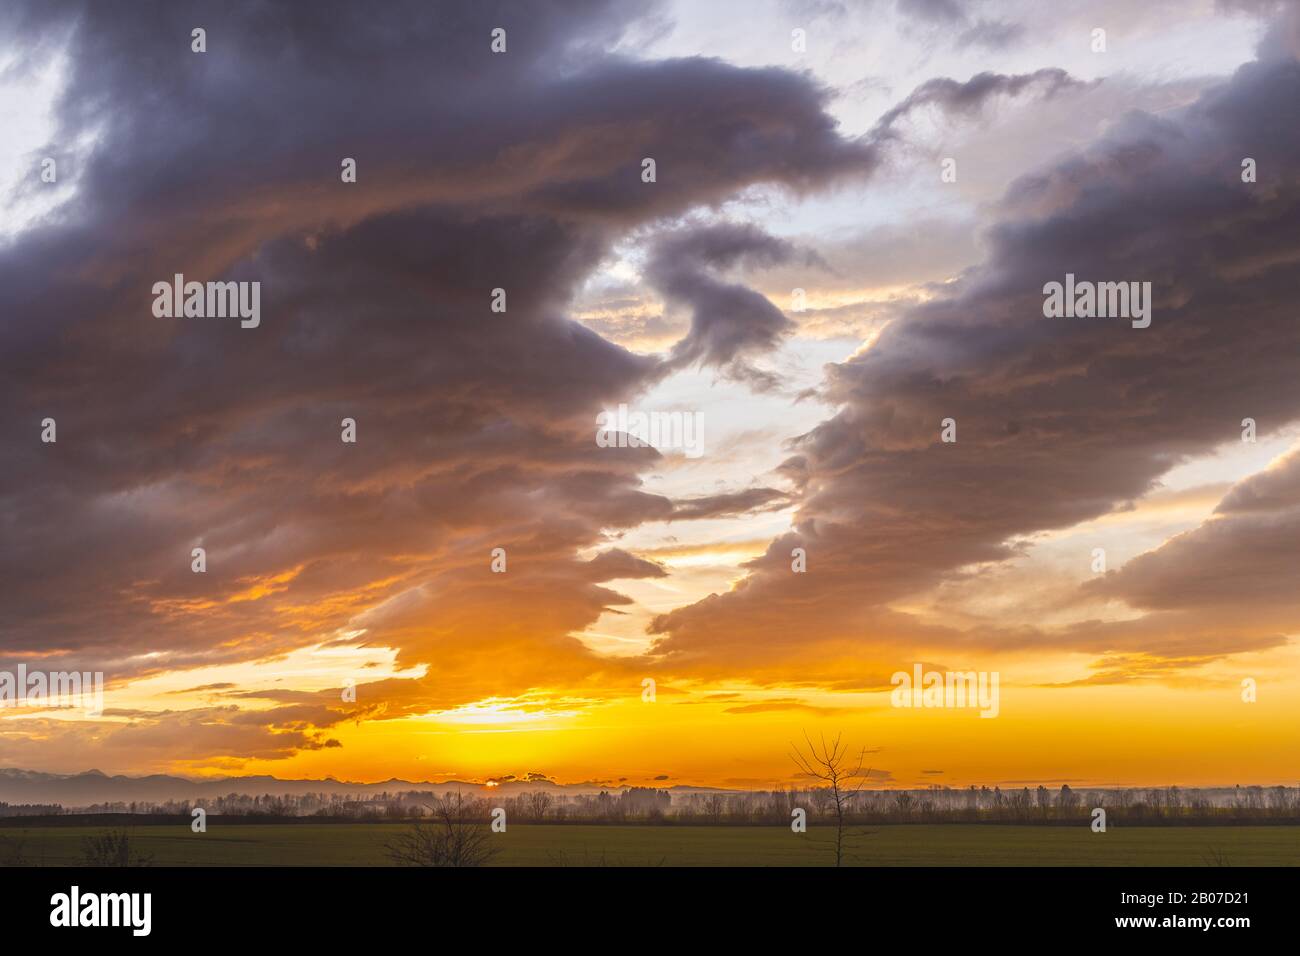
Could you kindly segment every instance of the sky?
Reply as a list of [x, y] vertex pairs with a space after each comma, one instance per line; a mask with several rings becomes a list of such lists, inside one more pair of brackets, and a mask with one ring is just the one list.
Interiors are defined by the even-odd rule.
[[[0, 766], [46, 771], [485, 781], [536, 774], [561, 783], [798, 787], [792, 743], [835, 733], [869, 754], [870, 786], [1295, 784], [1300, 743], [1300, 376], [1296, 376], [1300, 241], [1300, 13], [1268, 0], [1041, 3], [946, 0], [356, 4], [17, 2], [0, 14], [0, 671], [103, 672], [103, 713], [20, 700], [0, 709]], [[1045, 284], [1081, 281], [1150, 283], [1151, 322], [1046, 315]], [[260, 320], [158, 313], [154, 286], [185, 281], [258, 283]], [[899, 706], [896, 675], [917, 669], [997, 680], [997, 707]], [[620, 411], [693, 426], [646, 442], [610, 440]]]

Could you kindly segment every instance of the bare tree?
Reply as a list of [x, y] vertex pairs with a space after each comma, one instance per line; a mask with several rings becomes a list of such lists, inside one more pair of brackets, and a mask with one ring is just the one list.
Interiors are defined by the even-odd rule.
[[535, 822], [541, 822], [554, 802], [552, 795], [546, 791], [538, 790], [527, 794], [526, 799], [529, 814]]
[[464, 794], [458, 792], [447, 794], [426, 807], [432, 812], [432, 820], [421, 819], [386, 847], [389, 857], [400, 865], [432, 867], [475, 867], [485, 865], [497, 852], [497, 848], [490, 845], [491, 834], [484, 813], [486, 805], [483, 801], [464, 798]]
[[706, 814], [712, 824], [716, 825], [721, 822], [722, 817], [726, 807], [726, 796], [720, 793], [711, 793], [705, 797], [704, 804]]
[[870, 777], [871, 769], [863, 770], [866, 754], [865, 747], [860, 751], [855, 762], [850, 758], [847, 747], [842, 743], [842, 734], [838, 734], [828, 745], [824, 735], [820, 739], [820, 747], [812, 742], [805, 731], [806, 751], [793, 743], [790, 755], [801, 773], [826, 785], [823, 789], [829, 791], [830, 807], [835, 816], [836, 826], [835, 851], [835, 864], [838, 868], [843, 862], [845, 846], [845, 817], [852, 801]]

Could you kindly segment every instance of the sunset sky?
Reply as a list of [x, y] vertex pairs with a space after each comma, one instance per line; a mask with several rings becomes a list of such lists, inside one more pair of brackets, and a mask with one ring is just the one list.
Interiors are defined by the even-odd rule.
[[[1300, 13], [1272, 0], [970, 0], [203, 3], [13, 2], [0, 8], [0, 669], [102, 671], [109, 686], [103, 716], [29, 706], [0, 710], [0, 766], [49, 771], [433, 780], [542, 775], [561, 783], [767, 787], [798, 784], [789, 742], [825, 731], [871, 750], [872, 786], [1297, 784], [1300, 722]], [[915, 666], [1000, 674], [1000, 712], [891, 707], [891, 675]], [[1152, 323], [1043, 316], [1043, 285], [1066, 277], [1153, 284]], [[152, 286], [185, 279], [261, 282], [261, 322], [154, 315]], [[597, 418], [618, 409], [699, 415], [703, 453], [598, 444]]]

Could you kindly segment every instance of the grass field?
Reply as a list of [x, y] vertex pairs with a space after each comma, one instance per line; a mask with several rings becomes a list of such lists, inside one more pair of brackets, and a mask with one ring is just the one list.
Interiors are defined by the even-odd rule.
[[[951, 825], [881, 825], [856, 838], [850, 864], [874, 866], [947, 866], [980, 865], [1035, 866], [1107, 866], [1300, 865], [1300, 827], [1113, 827], [1105, 834], [1094, 834], [1086, 827]], [[494, 865], [566, 866], [817, 866], [833, 861], [827, 841], [834, 833], [815, 827], [802, 836], [778, 827], [547, 826], [510, 824], [507, 832], [492, 837], [499, 850]], [[399, 824], [229, 825], [210, 819], [207, 834], [193, 834], [187, 826], [143, 826], [130, 830], [133, 847], [153, 856], [153, 865], [360, 866], [389, 865], [384, 845], [403, 827]], [[22, 840], [22, 857], [34, 865], [75, 865], [81, 863], [81, 838], [103, 832], [103, 828], [39, 827], [0, 829], [0, 841]]]

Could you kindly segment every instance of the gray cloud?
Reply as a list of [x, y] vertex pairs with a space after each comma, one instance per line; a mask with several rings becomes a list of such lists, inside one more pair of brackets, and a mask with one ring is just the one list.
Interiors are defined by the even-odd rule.
[[980, 47], [991, 50], [1002, 50], [1012, 45], [1024, 35], [1025, 29], [1023, 25], [1001, 21], [980, 20], [961, 33], [956, 40], [957, 48], [972, 47]]
[[718, 279], [713, 272], [736, 266], [762, 267], [789, 262], [799, 256], [793, 244], [770, 236], [751, 225], [723, 224], [689, 229], [660, 239], [646, 269], [646, 278], [670, 302], [682, 303], [691, 309], [690, 332], [673, 347], [669, 366], [680, 367], [696, 364], [718, 367], [763, 389], [775, 386], [775, 379], [751, 365], [748, 358], [773, 350], [795, 325], [763, 295], [747, 287]]
[[873, 128], [873, 138], [885, 139], [895, 135], [893, 128], [898, 120], [923, 107], [934, 106], [948, 113], [974, 115], [991, 99], [998, 95], [1016, 96], [1028, 91], [1041, 91], [1042, 95], [1049, 98], [1061, 90], [1084, 85], [1063, 70], [1056, 68], [1044, 68], [1028, 74], [1009, 75], [990, 72], [982, 72], [963, 82], [947, 78], [936, 78], [923, 83], [897, 105], [884, 113]]
[[1269, 629], [1286, 630], [1296, 622], [1296, 568], [1300, 550], [1300, 452], [1294, 452], [1271, 469], [1238, 482], [1222, 500], [1211, 519], [1195, 529], [1175, 537], [1153, 551], [1141, 555], [1087, 590], [1120, 598], [1135, 607], [1160, 610], [1203, 609], [1231, 611], [1236, 626], [1264, 621]]
[[[963, 565], [1000, 561], [1019, 553], [1014, 541], [1036, 532], [1066, 528], [1141, 498], [1170, 467], [1238, 436], [1242, 408], [1272, 429], [1300, 418], [1300, 393], [1290, 356], [1300, 347], [1300, 329], [1294, 321], [1294, 263], [1300, 259], [1300, 191], [1290, 173], [1300, 161], [1300, 127], [1274, 119], [1300, 100], [1300, 63], [1279, 57], [1250, 64], [1181, 113], [1128, 115], [1089, 149], [1012, 186], [1003, 204], [1003, 219], [988, 233], [989, 257], [939, 297], [893, 322], [869, 350], [830, 369], [823, 397], [841, 410], [802, 438], [783, 471], [803, 492], [795, 530], [775, 541], [734, 590], [657, 618], [658, 652], [666, 662], [745, 660], [753, 667], [805, 655], [813, 644], [824, 658], [891, 646], [1025, 646], [1042, 635], [946, 632], [885, 610], [889, 603], [926, 589]], [[1178, 630], [1169, 619], [1142, 624], [1110, 624], [1053, 635], [1054, 646], [1099, 650], [1137, 648], [1172, 658], [1213, 646], [1243, 650], [1279, 641], [1263, 624]], [[1156, 315], [1149, 329], [1133, 330], [1125, 320], [1045, 320], [1042, 287], [1071, 271], [1082, 279], [1152, 281]], [[1259, 160], [1260, 183], [1243, 184], [1239, 174], [1244, 155]], [[789, 553], [797, 546], [808, 550], [808, 574], [791, 574]], [[940, 421], [956, 418], [957, 443], [939, 442]]]
[[906, 15], [943, 23], [966, 21], [966, 14], [961, 4], [956, 0], [896, 0], [897, 9]]
[[[162, 668], [271, 657], [364, 620], [369, 642], [398, 645], [404, 662], [462, 660], [470, 677], [438, 682], [436, 700], [535, 686], [544, 672], [577, 680], [601, 666], [571, 634], [627, 599], [592, 582], [593, 568], [574, 557], [612, 531], [674, 516], [673, 502], [640, 489], [653, 449], [599, 449], [592, 440], [596, 412], [655, 383], [670, 367], [612, 344], [565, 315], [576, 289], [622, 235], [718, 203], [757, 182], [801, 192], [872, 169], [873, 147], [841, 137], [823, 107], [829, 93], [790, 71], [739, 69], [709, 58], [644, 62], [606, 55], [640, 6], [626, 3], [456, 5], [398, 4], [379, 17], [350, 3], [281, 6], [94, 3], [7, 5], [4, 25], [33, 59], [69, 41], [67, 88], [58, 107], [58, 141], [97, 129], [71, 202], [0, 251], [0, 351], [3, 474], [0, 478], [0, 640], [9, 652], [61, 652], [118, 678]], [[263, 324], [253, 331], [219, 320], [161, 320], [150, 315], [151, 284], [181, 271], [187, 278], [261, 281]], [[724, 364], [776, 339], [756, 311], [697, 332], [686, 352]], [[497, 670], [468, 667], [474, 650], [520, 662]], [[511, 572], [498, 578], [487, 571], [490, 548], [507, 548]], [[509, 54], [490, 54], [489, 30], [508, 22]], [[190, 53], [189, 30], [198, 23], [208, 30], [208, 54]], [[208, 573], [190, 573], [191, 547], [208, 549]], [[339, 183], [343, 156], [358, 159], [358, 183]], [[57, 418], [58, 444], [39, 443], [39, 422]], [[342, 417], [358, 421], [356, 446], [338, 441]], [[640, 159], [658, 159], [658, 183], [640, 182]], [[492, 288], [508, 290], [507, 314], [488, 311]]]
[[674, 519], [734, 516], [758, 511], [775, 510], [787, 505], [790, 499], [787, 494], [776, 489], [756, 487], [737, 492], [677, 500], [673, 514]]

